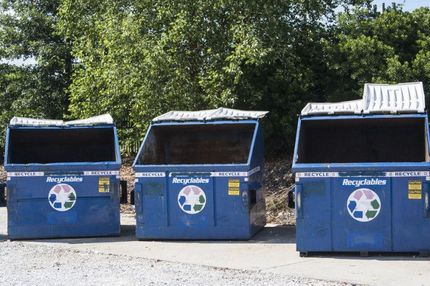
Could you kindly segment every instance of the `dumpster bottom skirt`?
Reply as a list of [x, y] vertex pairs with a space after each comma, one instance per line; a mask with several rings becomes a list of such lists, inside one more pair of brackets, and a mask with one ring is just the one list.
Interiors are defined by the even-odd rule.
[[151, 240], [155, 239], [166, 240], [248, 240], [260, 230], [264, 227], [262, 226], [254, 226], [252, 227], [248, 225], [243, 227], [223, 227], [219, 226], [215, 227], [195, 228], [190, 228], [166, 226], [144, 226], [138, 224], [136, 227], [136, 237], [141, 240]]
[[101, 224], [97, 225], [92, 224], [90, 225], [84, 225], [80, 224], [79, 226], [63, 225], [40, 225], [36, 226], [24, 225], [8, 226], [8, 237], [11, 239], [31, 239], [54, 238], [66, 238], [89, 237], [114, 236], [120, 236], [120, 226], [119, 221], [117, 224], [113, 224], [105, 225]]

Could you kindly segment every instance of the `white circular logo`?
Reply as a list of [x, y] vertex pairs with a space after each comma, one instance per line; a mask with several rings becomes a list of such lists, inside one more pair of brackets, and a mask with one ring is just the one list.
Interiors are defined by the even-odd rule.
[[365, 188], [361, 188], [352, 192], [348, 198], [347, 203], [347, 207], [348, 211], [352, 218], [360, 222], [368, 222], [376, 218], [380, 212], [381, 206], [381, 202], [379, 196], [373, 191], [369, 189]]
[[181, 189], [179, 193], [177, 198], [179, 207], [187, 214], [196, 214], [202, 211], [206, 204], [206, 197], [204, 191], [200, 187], [193, 185], [188, 185]]
[[62, 183], [56, 185], [52, 187], [50, 191], [49, 190], [48, 199], [49, 203], [54, 210], [63, 212], [69, 210], [75, 205], [77, 196], [75, 191], [72, 186]]

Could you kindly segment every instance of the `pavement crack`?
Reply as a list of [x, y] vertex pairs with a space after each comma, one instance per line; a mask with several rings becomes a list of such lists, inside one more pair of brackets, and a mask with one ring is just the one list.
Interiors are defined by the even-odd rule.
[[300, 261], [296, 262], [288, 263], [280, 265], [268, 267], [262, 269], [262, 271], [271, 270], [271, 269], [275, 269], [283, 267], [305, 263], [311, 262], [314, 260], [303, 260], [305, 261]]

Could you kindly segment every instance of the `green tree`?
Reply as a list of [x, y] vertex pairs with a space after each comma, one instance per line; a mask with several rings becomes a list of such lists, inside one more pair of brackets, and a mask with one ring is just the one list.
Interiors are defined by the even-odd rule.
[[[430, 50], [430, 9], [422, 8], [411, 11], [404, 11], [399, 7], [390, 6], [384, 11], [378, 12], [369, 8], [357, 8], [339, 15], [332, 41], [326, 40], [326, 52], [329, 57], [329, 85], [327, 95], [330, 100], [341, 100], [357, 98], [361, 97], [362, 89], [365, 82], [372, 82], [391, 83], [413, 81], [423, 81], [427, 92], [430, 91], [430, 76], [428, 63]], [[336, 81], [340, 82], [333, 85]]]
[[120, 130], [123, 138], [134, 132], [141, 137], [151, 118], [172, 109], [194, 110], [222, 106], [249, 109], [267, 109], [271, 111], [267, 126], [267, 134], [274, 146], [285, 146], [285, 136], [292, 137], [295, 129], [296, 114], [307, 100], [321, 97], [322, 89], [318, 76], [327, 69], [320, 39], [327, 35], [326, 27], [332, 23], [335, 7], [363, 1], [320, 1], [314, 0], [288, 1], [174, 0], [163, 1], [147, 0], [142, 1], [124, 0], [120, 1], [106, 0], [101, 1], [63, 0], [60, 11], [60, 31], [74, 43], [73, 54], [78, 60], [70, 88], [71, 98], [70, 112], [72, 117], [84, 117], [104, 111], [112, 113], [115, 119], [130, 121], [134, 131]]
[[[2, 126], [13, 116], [29, 116], [61, 119], [67, 113], [68, 97], [65, 89], [69, 86], [72, 69], [73, 59], [71, 55], [71, 44], [67, 42], [56, 32], [57, 12], [60, 1], [54, 0], [27, 1], [23, 0], [0, 0], [0, 58], [3, 62], [0, 75], [0, 83], [2, 87], [0, 91], [0, 102], [7, 108], [1, 108], [0, 113], [1, 122]], [[15, 59], [30, 60], [31, 65], [17, 66], [10, 62]]]

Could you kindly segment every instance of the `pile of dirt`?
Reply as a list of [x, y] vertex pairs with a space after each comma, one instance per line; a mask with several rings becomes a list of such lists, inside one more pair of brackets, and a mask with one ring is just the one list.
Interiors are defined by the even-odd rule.
[[294, 179], [291, 170], [291, 160], [284, 158], [268, 160], [265, 164], [265, 172], [264, 181], [266, 200], [266, 208], [267, 222], [269, 223], [287, 225], [294, 225], [295, 221], [294, 210], [287, 207], [288, 192], [293, 191]]
[[130, 158], [126, 158], [128, 159], [124, 159], [120, 170], [120, 180], [127, 181], [127, 193], [128, 191], [127, 198], [127, 204], [121, 204], [120, 209], [122, 214], [123, 213], [130, 214], [134, 214], [135, 212], [134, 206], [130, 204], [131, 200], [131, 192], [134, 188], [135, 178], [135, 173], [132, 167], [133, 160]]
[[7, 177], [7, 173], [4, 168], [2, 164], [0, 167], [0, 183], [6, 183]]

